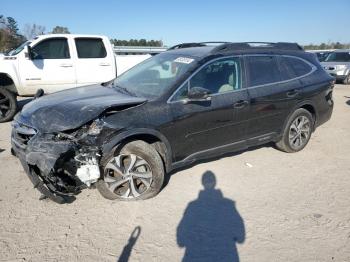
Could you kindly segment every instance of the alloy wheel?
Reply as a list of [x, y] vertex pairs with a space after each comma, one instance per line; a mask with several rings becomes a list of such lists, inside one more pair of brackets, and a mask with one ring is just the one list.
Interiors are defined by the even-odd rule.
[[148, 162], [141, 157], [135, 154], [131, 154], [125, 155], [122, 154], [115, 157], [110, 160], [105, 167], [104, 172], [104, 181], [107, 185], [108, 189], [113, 193], [124, 199], [129, 199], [136, 198], [143, 194], [147, 192], [151, 185], [153, 176], [152, 171]]
[[292, 123], [290, 127], [289, 134], [289, 141], [290, 145], [294, 150], [298, 150], [306, 145], [310, 136], [311, 132], [311, 125], [310, 121], [307, 117], [303, 116], [298, 116]]

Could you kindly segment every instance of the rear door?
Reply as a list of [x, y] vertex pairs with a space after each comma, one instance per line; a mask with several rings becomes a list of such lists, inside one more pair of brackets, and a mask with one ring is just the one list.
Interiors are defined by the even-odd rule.
[[[174, 141], [172, 147], [176, 156], [177, 161], [182, 160], [187, 157], [194, 154], [205, 151], [210, 154], [209, 150], [215, 155], [214, 149], [231, 145], [240, 148], [245, 146], [245, 138], [247, 123], [246, 119], [249, 112], [248, 95], [247, 90], [242, 88], [242, 75], [241, 58], [237, 57], [224, 58], [211, 62], [202, 68], [189, 79], [175, 94], [170, 103], [171, 110], [174, 118], [171, 135], [175, 136], [168, 140]], [[211, 101], [183, 103], [189, 89], [195, 87], [203, 87], [211, 91]]]
[[293, 78], [288, 66], [280, 56], [272, 55], [249, 55], [244, 57], [247, 71], [247, 82], [250, 99], [250, 106], [249, 125], [248, 130], [251, 143], [262, 142], [270, 139], [281, 131], [285, 120], [291, 108], [300, 97], [300, 92], [301, 84], [298, 78]]
[[103, 38], [95, 37], [76, 37], [74, 40], [76, 48], [76, 54], [77, 56], [76, 63], [77, 85], [79, 86], [92, 84], [106, 82], [112, 80], [116, 75], [115, 63], [113, 50], [109, 48], [110, 44], [105, 42], [107, 41]]
[[44, 39], [33, 46], [32, 49], [33, 56], [31, 60], [25, 59], [19, 63], [19, 72], [27, 94], [34, 94], [41, 87], [46, 93], [50, 93], [64, 89], [71, 88], [76, 86], [76, 79], [74, 61], [72, 58], [67, 38], [63, 37], [55, 37], [53, 38]]

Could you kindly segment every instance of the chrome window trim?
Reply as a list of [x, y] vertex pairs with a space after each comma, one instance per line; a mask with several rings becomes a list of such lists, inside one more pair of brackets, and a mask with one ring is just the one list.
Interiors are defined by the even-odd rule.
[[[190, 79], [202, 69], [209, 64], [210, 64], [216, 61], [231, 58], [240, 58], [243, 56], [241, 55], [230, 55], [232, 56], [227, 56], [216, 58], [207, 62], [201, 66], [194, 72], [174, 91], [172, 95], [168, 98], [167, 103], [172, 103], [183, 102], [183, 99], [179, 100], [171, 101], [172, 99], [176, 94], [183, 86], [187, 84], [188, 92], [189, 90], [189, 83]], [[210, 96], [212, 97], [213, 96], [226, 94], [238, 91], [240, 91], [244, 88], [239, 88], [241, 89], [226, 92], [220, 93], [211, 94]], [[244, 74], [241, 74], [241, 78], [240, 80], [242, 86], [242, 75]]]
[[261, 55], [257, 54], [254, 54], [250, 55], [243, 55], [244, 57], [251, 56], [272, 56], [279, 57], [277, 56], [284, 57], [288, 57], [298, 59], [309, 65], [311, 67], [311, 71], [309, 73], [293, 78], [286, 80], [270, 83], [259, 85], [251, 86], [247, 86], [247, 89], [257, 88], [262, 87], [269, 86], [277, 84], [281, 84], [300, 79], [305, 77], [313, 73], [317, 70], [317, 67], [308, 61], [302, 58], [290, 55], [281, 55], [275, 54], [267, 55], [265, 54]]
[[[183, 102], [183, 99], [179, 100], [171, 101], [171, 100], [182, 87], [187, 83], [188, 87], [187, 87], [189, 92], [189, 82], [192, 77], [199, 71], [210, 63], [214, 62], [221, 59], [234, 58], [241, 58], [253, 56], [263, 56], [288, 57], [301, 60], [302, 61], [307, 64], [311, 67], [311, 71], [308, 73], [304, 75], [293, 78], [286, 80], [270, 83], [261, 85], [249, 86], [245, 87], [247, 88], [241, 88], [237, 90], [230, 91], [221, 93], [211, 94], [210, 97], [219, 95], [228, 94], [244, 90], [252, 89], [279, 84], [287, 83], [288, 82], [298, 80], [305, 77], [310, 75], [315, 72], [317, 68], [315, 65], [308, 61], [302, 58], [296, 56], [290, 55], [268, 54], [243, 54], [245, 55], [240, 55], [228, 56], [217, 58], [209, 61], [200, 67], [185, 80], [182, 85], [176, 89], [166, 102], [168, 103], [172, 103]], [[241, 85], [242, 83], [242, 75], [241, 77]]]

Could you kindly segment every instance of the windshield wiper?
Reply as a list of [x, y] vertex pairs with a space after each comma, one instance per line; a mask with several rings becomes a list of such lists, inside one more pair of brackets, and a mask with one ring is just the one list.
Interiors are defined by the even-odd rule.
[[137, 96], [135, 94], [130, 91], [126, 88], [121, 86], [118, 86], [113, 84], [113, 87], [118, 88], [118, 89], [123, 91], [123, 92], [133, 96]]

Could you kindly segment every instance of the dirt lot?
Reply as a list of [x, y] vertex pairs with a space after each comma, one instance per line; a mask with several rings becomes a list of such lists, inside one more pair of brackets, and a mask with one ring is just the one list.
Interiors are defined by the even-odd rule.
[[[286, 154], [267, 146], [210, 162], [202, 163], [172, 175], [168, 184], [156, 198], [139, 202], [114, 202], [102, 198], [96, 190], [86, 190], [71, 204], [60, 205], [46, 200], [38, 201], [39, 195], [23, 172], [18, 160], [10, 155], [10, 123], [0, 125], [0, 261], [119, 261], [181, 261], [186, 251], [189, 258], [195, 258], [220, 261], [256, 261], [350, 261], [350, 86], [337, 85], [335, 89], [335, 107], [332, 119], [316, 130], [307, 148], [296, 154]], [[210, 170], [216, 178], [216, 189], [210, 188], [207, 182], [204, 190], [201, 175]], [[209, 259], [212, 253], [216, 254], [215, 259]], [[214, 176], [205, 175], [206, 181]]]

